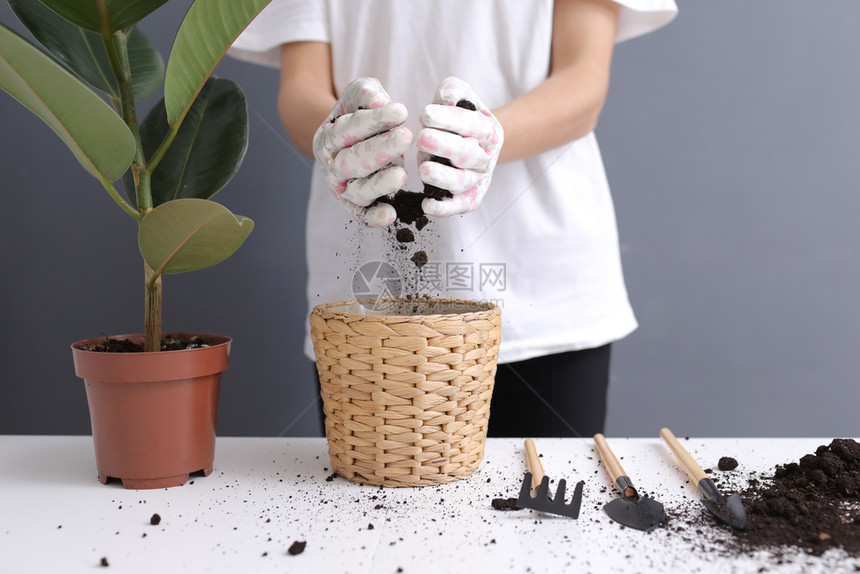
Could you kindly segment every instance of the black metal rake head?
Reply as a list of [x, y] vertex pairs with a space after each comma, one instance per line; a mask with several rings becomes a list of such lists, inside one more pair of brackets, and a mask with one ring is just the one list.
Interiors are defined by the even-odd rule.
[[577, 481], [571, 503], [565, 503], [566, 480], [560, 478], [555, 496], [549, 497], [549, 476], [543, 476], [535, 497], [531, 497], [532, 473], [526, 472], [517, 501], [517, 506], [568, 517], [575, 519], [579, 516], [583, 493], [584, 481]]

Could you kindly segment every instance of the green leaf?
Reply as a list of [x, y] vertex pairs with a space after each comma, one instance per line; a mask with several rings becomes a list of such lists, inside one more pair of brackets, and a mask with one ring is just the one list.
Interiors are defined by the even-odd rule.
[[0, 88], [7, 92], [38, 116], [64, 141], [84, 168], [95, 177], [107, 182], [118, 179], [131, 164], [135, 150], [135, 141], [130, 131], [123, 121], [104, 101], [67, 71], [37, 48], [4, 26], [0, 25]]
[[228, 209], [218, 203], [201, 199], [180, 199], [162, 204], [151, 211], [141, 220], [138, 238], [140, 250], [147, 264], [159, 275], [163, 273], [173, 274], [202, 269], [219, 263], [234, 253], [251, 233], [254, 225], [252, 220], [232, 214]]
[[[157, 206], [170, 200], [182, 198], [210, 198], [230, 181], [240, 167], [248, 146], [248, 120], [247, 107], [244, 94], [237, 84], [229, 80], [211, 77], [206, 83], [189, 111], [169, 149], [152, 174], [151, 183], [153, 205]], [[149, 113], [140, 128], [145, 156], [149, 159], [168, 133], [169, 127], [167, 123], [163, 99]]]
[[168, 0], [40, 0], [46, 5], [62, 17], [76, 25], [95, 32], [103, 33], [110, 33], [127, 28], [135, 24], [164, 4]]
[[[52, 54], [70, 71], [83, 81], [114, 98], [119, 98], [119, 92], [101, 36], [91, 31], [82, 29], [61, 17], [38, 0], [8, 0], [10, 6], [21, 22], [46, 49]], [[132, 75], [134, 97], [138, 100], [151, 96], [160, 89], [164, 78], [164, 64], [161, 55], [144, 34], [135, 29], [128, 39], [129, 64]]]
[[246, 27], [271, 0], [196, 0], [187, 13], [178, 31], [168, 60], [165, 83], [165, 98], [168, 123], [172, 125], [181, 120], [192, 104], [194, 99], [226, 51]]

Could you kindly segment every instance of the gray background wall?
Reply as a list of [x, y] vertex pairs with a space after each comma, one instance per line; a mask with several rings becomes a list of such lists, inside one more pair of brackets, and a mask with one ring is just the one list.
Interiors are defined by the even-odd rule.
[[[663, 31], [617, 46], [610, 94], [598, 130], [617, 208], [628, 287], [642, 327], [615, 347], [607, 435], [654, 436], [663, 424], [686, 436], [859, 436], [860, 308], [855, 299], [860, 278], [858, 162], [860, 71], [860, 2], [786, 0], [681, 2], [679, 18]], [[142, 324], [142, 272], [135, 240], [135, 224], [114, 205], [45, 126], [5, 94], [0, 94], [0, 364], [0, 434], [88, 434], [89, 422], [83, 384], [73, 373], [69, 343], [87, 337], [140, 331]], [[222, 386], [218, 432], [222, 435], [313, 435], [317, 433], [312, 367], [300, 352], [305, 318], [304, 210], [311, 165], [287, 143], [275, 111], [278, 72], [228, 60], [215, 73], [235, 80], [247, 90], [252, 140], [243, 169], [218, 199], [237, 213], [252, 217], [258, 225], [244, 247], [228, 261], [206, 271], [165, 278], [165, 326], [169, 329], [227, 333], [235, 338], [232, 361]], [[174, 0], [140, 25], [165, 55], [188, 0]], [[0, 22], [18, 24], [5, 3], [1, 4]]]

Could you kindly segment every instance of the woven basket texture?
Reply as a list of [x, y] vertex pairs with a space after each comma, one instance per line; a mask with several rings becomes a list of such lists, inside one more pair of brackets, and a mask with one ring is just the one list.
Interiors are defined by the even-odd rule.
[[501, 311], [496, 305], [442, 298], [434, 301], [466, 310], [460, 313], [401, 315], [364, 314], [343, 309], [366, 301], [333, 303], [316, 306], [309, 318], [320, 381], [325, 417], [325, 427], [333, 470], [349, 480], [373, 485], [396, 486], [420, 486], [446, 483], [469, 476], [483, 460], [501, 332]]

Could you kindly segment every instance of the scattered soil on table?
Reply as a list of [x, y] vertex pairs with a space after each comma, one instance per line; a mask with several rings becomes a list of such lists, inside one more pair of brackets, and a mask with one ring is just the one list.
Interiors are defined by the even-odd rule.
[[724, 471], [733, 470], [738, 467], [738, 462], [735, 458], [729, 457], [722, 457], [719, 459], [718, 466], [719, 470]]
[[810, 554], [818, 556], [832, 548], [841, 548], [852, 557], [860, 556], [860, 444], [850, 439], [835, 439], [828, 445], [818, 447], [815, 453], [803, 456], [799, 461], [777, 466], [772, 479], [762, 481], [755, 479], [749, 480], [749, 487], [740, 493], [747, 511], [747, 524], [743, 530], [733, 530], [733, 540], [742, 549], [757, 549], [784, 546], [795, 546]]
[[102, 557], [100, 560], [100, 566], [103, 567], [109, 567], [109, 562], [107, 558], [106, 557]]
[[[80, 346], [80, 350], [100, 352], [121, 353], [133, 353], [144, 352], [144, 346], [127, 339], [120, 339], [108, 338], [102, 342], [95, 344], [85, 344]], [[187, 337], [180, 335], [176, 337], [163, 338], [161, 341], [161, 351], [168, 351], [183, 350], [207, 347], [209, 346], [201, 337], [197, 336]]]
[[153, 525], [159, 525], [161, 521], [161, 518], [159, 514], [156, 513], [151, 516], [150, 520], [150, 524]]
[[293, 555], [297, 555], [303, 553], [307, 544], [306, 541], [294, 541], [292, 545], [288, 548], [288, 554]]

